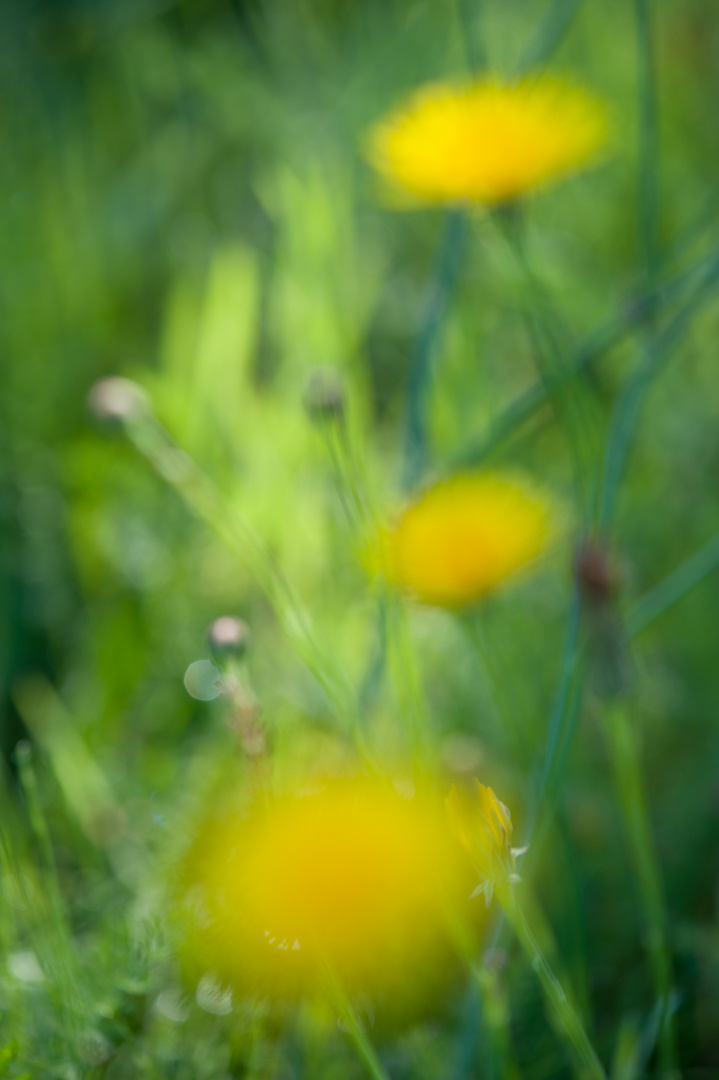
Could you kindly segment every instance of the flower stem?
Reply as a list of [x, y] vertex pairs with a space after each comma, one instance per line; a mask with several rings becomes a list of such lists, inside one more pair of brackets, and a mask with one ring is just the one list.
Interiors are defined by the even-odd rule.
[[385, 598], [386, 608], [386, 650], [388, 666], [393, 682], [405, 735], [410, 748], [416, 776], [427, 774], [429, 763], [430, 726], [420, 668], [417, 661], [407, 610], [403, 598], [387, 594]]
[[450, 915], [448, 910], [448, 925], [458, 954], [462, 960], [479, 994], [479, 1000], [475, 1003], [480, 1013], [480, 1030], [488, 1032], [488, 1049], [491, 1054], [492, 1072], [505, 1080], [515, 1080], [519, 1075], [511, 1050], [510, 1021], [508, 1003], [497, 972], [488, 963], [477, 960], [477, 943], [468, 929], [455, 914]]
[[404, 487], [409, 490], [420, 480], [427, 461], [427, 406], [434, 354], [439, 341], [457, 279], [468, 230], [468, 219], [463, 211], [451, 210], [446, 213], [443, 231], [424, 309], [424, 313], [411, 360], [407, 396], [405, 432]]
[[376, 1080], [390, 1080], [358, 1016], [341, 984], [330, 965], [326, 965], [326, 973], [328, 985], [333, 1003], [360, 1058], [366, 1067], [369, 1074]]
[[503, 734], [511, 744], [513, 754], [520, 760], [526, 743], [519, 725], [518, 710], [508, 698], [507, 690], [508, 680], [493, 645], [485, 621], [486, 612], [480, 608], [467, 610], [458, 614], [458, 622], [471, 643], [480, 671], [480, 678], [483, 682], [490, 702], [490, 707]]
[[653, 287], [625, 298], [619, 314], [598, 325], [577, 347], [562, 372], [549, 379], [540, 379], [517, 397], [492, 423], [488, 431], [470, 438], [467, 443], [449, 455], [443, 463], [443, 470], [449, 472], [459, 468], [475, 466], [492, 454], [500, 443], [508, 439], [523, 424], [534, 416], [569, 382], [586, 372], [613, 347], [632, 334], [660, 309], [664, 309], [700, 278], [708, 265], [716, 263], [718, 254], [715, 248], [711, 253]]
[[637, 36], [637, 57], [639, 156], [638, 208], [639, 236], [643, 268], [647, 284], [652, 285], [659, 263], [658, 219], [658, 125], [651, 0], [635, 0], [635, 20]]
[[626, 633], [628, 639], [637, 635], [674, 604], [680, 600], [719, 566], [719, 534], [715, 534], [704, 546], [690, 556], [673, 571], [641, 597], [629, 611], [626, 620]]
[[535, 270], [527, 245], [526, 222], [522, 206], [512, 206], [495, 212], [495, 219], [507, 242], [520, 276], [523, 312], [539, 375], [558, 422], [564, 433], [572, 461], [578, 497], [588, 516], [595, 497], [594, 463], [599, 454], [599, 433], [595, 403], [580, 381], [567, 379], [569, 355], [568, 333], [547, 289]]
[[332, 650], [317, 633], [307, 612], [292, 586], [262, 541], [229, 497], [225, 496], [199, 467], [172, 439], [153, 414], [147, 411], [125, 422], [129, 438], [161, 477], [174, 488], [190, 510], [208, 525], [245, 566], [272, 604], [279, 621], [329, 699], [368, 766], [374, 769], [374, 759], [364, 730], [356, 696]]
[[608, 703], [605, 714], [619, 796], [636, 871], [647, 930], [646, 943], [651, 965], [655, 991], [661, 1004], [659, 1043], [664, 1076], [676, 1075], [676, 1043], [670, 1005], [673, 980], [671, 956], [667, 938], [665, 905], [659, 870], [652, 841], [636, 743], [626, 701], [616, 700]]
[[558, 1031], [571, 1047], [582, 1075], [589, 1080], [606, 1080], [606, 1074], [577, 1011], [542, 951], [535, 937], [518, 900], [516, 891], [507, 886], [495, 891], [508, 920], [538, 977], [551, 1008]]

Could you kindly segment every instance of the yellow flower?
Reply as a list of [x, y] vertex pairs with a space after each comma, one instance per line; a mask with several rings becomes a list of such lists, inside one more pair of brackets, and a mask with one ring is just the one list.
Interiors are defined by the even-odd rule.
[[328, 968], [348, 992], [384, 993], [389, 997], [416, 997], [423, 982], [437, 985], [438, 973], [450, 949], [445, 913], [447, 903], [466, 902], [472, 881], [471, 866], [449, 830], [441, 803], [418, 798], [403, 799], [376, 781], [344, 780], [324, 783], [315, 793], [266, 800], [213, 818], [204, 824], [185, 862], [179, 887], [185, 966], [196, 979], [206, 974], [244, 994], [286, 996], [324, 985]]
[[369, 156], [376, 169], [393, 184], [420, 201], [450, 204], [476, 203], [494, 205], [509, 202], [576, 169], [593, 157], [606, 140], [608, 123], [604, 106], [581, 89], [557, 77], [540, 76], [509, 84], [490, 77], [461, 88], [436, 83], [416, 92], [407, 105], [373, 128], [370, 135]]
[[492, 789], [475, 780], [475, 801], [461, 795], [454, 785], [446, 801], [448, 816], [455, 836], [471, 855], [480, 878], [480, 883], [471, 895], [485, 894], [486, 907], [490, 904], [495, 888], [502, 889], [519, 878], [516, 872], [516, 858], [526, 850], [511, 848], [513, 827], [509, 810], [497, 797]]
[[499, 473], [458, 474], [432, 487], [403, 513], [394, 529], [381, 532], [375, 561], [388, 582], [432, 605], [458, 607], [475, 602], [535, 559], [547, 545], [550, 533], [550, 514], [546, 501], [513, 478]]

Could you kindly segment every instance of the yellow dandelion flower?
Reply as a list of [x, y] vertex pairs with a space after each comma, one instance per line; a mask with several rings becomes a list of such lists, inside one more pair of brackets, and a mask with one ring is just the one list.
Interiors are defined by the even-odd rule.
[[400, 798], [389, 785], [348, 779], [326, 783], [313, 793], [267, 800], [208, 821], [201, 830], [183, 868], [179, 889], [184, 965], [195, 978], [209, 973], [221, 984], [252, 995], [287, 996], [324, 985], [328, 968], [348, 992], [358, 991], [416, 998], [421, 983], [436, 984], [450, 949], [445, 914], [447, 902], [466, 902], [473, 882], [470, 863], [450, 831], [441, 804], [428, 800]]
[[540, 76], [506, 84], [497, 78], [487, 78], [459, 89], [438, 83], [418, 91], [405, 106], [374, 127], [369, 140], [369, 159], [384, 177], [413, 198], [431, 203], [496, 205], [509, 202], [571, 172], [588, 162], [607, 140], [608, 121], [604, 106], [583, 90], [558, 77]]
[[492, 789], [475, 780], [475, 800], [470, 800], [453, 786], [446, 801], [448, 815], [455, 836], [470, 854], [481, 881], [471, 896], [484, 894], [487, 907], [491, 901], [495, 887], [501, 890], [518, 879], [516, 872], [516, 859], [525, 849], [511, 848], [513, 826], [509, 810], [497, 797]]
[[404, 511], [395, 527], [380, 534], [375, 563], [389, 583], [432, 605], [458, 608], [475, 602], [536, 559], [546, 547], [551, 532], [549, 507], [546, 500], [512, 477], [499, 473], [458, 474], [433, 486]]

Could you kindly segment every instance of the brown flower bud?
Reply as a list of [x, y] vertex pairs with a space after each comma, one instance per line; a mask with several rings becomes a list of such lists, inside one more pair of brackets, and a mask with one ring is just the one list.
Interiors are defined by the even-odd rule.
[[582, 543], [577, 554], [575, 566], [576, 578], [582, 592], [588, 599], [596, 602], [608, 600], [613, 597], [616, 589], [616, 572], [608, 551], [600, 542], [593, 540], [587, 540]]

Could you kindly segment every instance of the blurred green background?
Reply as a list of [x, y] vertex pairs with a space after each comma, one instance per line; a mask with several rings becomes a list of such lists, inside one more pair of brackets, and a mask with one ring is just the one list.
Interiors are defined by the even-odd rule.
[[[363, 1072], [333, 1021], [316, 1017], [314, 1041], [258, 1005], [223, 1018], [179, 999], [161, 925], [161, 865], [183, 843], [181, 806], [236, 749], [219, 703], [194, 700], [182, 684], [188, 665], [207, 656], [206, 627], [217, 616], [235, 612], [252, 626], [251, 678], [272, 743], [310, 761], [338, 726], [331, 705], [245, 567], [125, 440], [92, 421], [85, 400], [95, 379], [120, 373], [144, 386], [163, 425], [252, 525], [291, 579], [353, 686], [362, 687], [378, 646], [378, 601], [338, 498], [328, 447], [301, 405], [308, 373], [329, 364], [344, 375], [352, 436], [373, 502], [384, 514], [402, 498], [406, 385], [443, 228], [441, 210], [399, 212], [387, 203], [361, 152], [367, 127], [414, 86], [438, 78], [460, 79], [484, 65], [511, 75], [556, 18], [572, 15], [548, 66], [573, 76], [609, 102], [612, 143], [600, 166], [530, 201], [527, 243], [571, 350], [606, 319], [631, 318], [642, 290], [636, 20], [628, 0], [572, 4], [542, 0], [87, 0], [1, 3], [0, 329], [0, 747], [5, 760], [0, 948], [0, 1075], [44, 1077], [351, 1077]], [[642, 750], [654, 834], [665, 886], [678, 989], [677, 1018], [685, 1077], [719, 1076], [719, 751], [719, 576], [709, 577], [638, 636], [631, 651], [631, 708]], [[522, 470], [556, 495], [566, 519], [566, 538], [540, 573], [493, 598], [481, 614], [506, 700], [499, 705], [463, 624], [447, 614], [413, 608], [409, 620], [437, 756], [447, 777], [471, 771], [493, 783], [521, 826], [529, 813], [529, 782], [543, 753], [572, 583], [572, 543], [582, 523], [566, 438], [548, 406], [493, 449], [492, 461]], [[586, 694], [555, 825], [537, 870], [537, 889], [603, 1059], [610, 1062], [620, 1029], [650, 1038], [652, 997], [639, 908], [596, 697]], [[719, 531], [718, 297], [707, 294], [645, 400], [612, 536], [622, 612]], [[436, 353], [428, 410], [430, 476], [476, 443], [537, 376], [532, 340], [522, 320], [523, 292], [504, 234], [491, 215], [471, 214], [459, 279]], [[659, 115], [659, 281], [713, 254], [719, 241], [719, 130], [717, 126], [719, 21], [714, 0], [661, 0], [653, 5]], [[463, 984], [438, 1017], [392, 1036], [381, 1051], [392, 1077], [489, 1076], [492, 1069]], [[514, 1051], [522, 1075], [538, 1079], [570, 1075], [564, 1051], [548, 1025], [531, 974], [520, 960], [508, 966]], [[598, 360], [579, 384], [589, 416], [588, 465], [599, 468], [607, 422], [619, 388], [638, 360], [643, 329], [630, 333]], [[399, 690], [391, 678], [374, 679], [367, 722], [391, 759], [403, 756], [394, 725]]]

